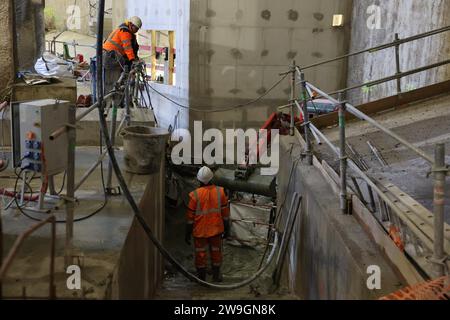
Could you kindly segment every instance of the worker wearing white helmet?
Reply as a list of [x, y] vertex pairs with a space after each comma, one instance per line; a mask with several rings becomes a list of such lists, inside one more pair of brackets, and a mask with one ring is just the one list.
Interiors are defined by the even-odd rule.
[[202, 167], [198, 173], [197, 178], [201, 185], [198, 189], [189, 194], [190, 199], [187, 212], [187, 221], [185, 239], [186, 243], [191, 244], [191, 237], [194, 236], [195, 254], [195, 263], [198, 273], [198, 277], [202, 280], [206, 281], [207, 259], [208, 250], [209, 251], [212, 263], [213, 281], [218, 282], [222, 281], [222, 277], [220, 271], [223, 257], [222, 250], [222, 238], [228, 238], [230, 229], [228, 199], [223, 188], [214, 185], [212, 182], [214, 174], [210, 168], [206, 167]]

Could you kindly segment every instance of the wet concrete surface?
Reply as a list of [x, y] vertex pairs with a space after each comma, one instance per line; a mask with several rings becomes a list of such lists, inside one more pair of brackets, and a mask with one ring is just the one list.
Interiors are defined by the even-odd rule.
[[[106, 207], [89, 219], [75, 223], [74, 228], [75, 264], [81, 266], [82, 290], [68, 290], [66, 284], [67, 276], [63, 260], [65, 243], [65, 223], [57, 224], [56, 231], [56, 243], [57, 253], [55, 275], [58, 298], [73, 298], [104, 299], [110, 277], [118, 260], [120, 252], [132, 222], [133, 215], [127, 202], [122, 196], [109, 197]], [[4, 297], [22, 297], [24, 286], [27, 297], [42, 298], [48, 297], [49, 262], [50, 246], [50, 226], [48, 225], [36, 232], [25, 241], [11, 267], [3, 287]], [[102, 188], [100, 170], [98, 169], [86, 182], [76, 194], [75, 219], [83, 218], [102, 207], [104, 199]], [[25, 216], [15, 209], [11, 209], [2, 212], [3, 229], [5, 246], [4, 253], [8, 252], [16, 238], [28, 228], [37, 223]], [[76, 182], [98, 156], [98, 148], [78, 148], [76, 155]], [[146, 176], [133, 176], [125, 173], [125, 179], [130, 182], [131, 190], [137, 202], [143, 192], [146, 185]], [[14, 177], [13, 171], [1, 172], [0, 187], [14, 188], [15, 180], [7, 177]], [[58, 220], [65, 220], [65, 214], [64, 209], [53, 212]], [[47, 218], [46, 214], [25, 211], [31, 216], [37, 219]], [[61, 174], [55, 179], [56, 189], [60, 188], [63, 178]], [[39, 181], [33, 181], [32, 186], [36, 191], [39, 187]], [[120, 162], [123, 162], [120, 150], [117, 154]], [[108, 161], [106, 158], [103, 162], [106, 171]], [[7, 198], [1, 200], [6, 204]]]
[[[277, 290], [272, 293], [272, 278], [273, 266], [268, 268], [261, 278], [250, 284], [236, 290], [229, 290], [211, 289], [203, 287], [189, 280], [174, 270], [171, 265], [166, 264], [166, 270], [165, 279], [162, 287], [157, 294], [156, 299], [218, 300], [264, 300], [269, 299], [298, 300], [298, 297], [289, 293], [284, 284]], [[239, 283], [251, 277], [257, 272], [265, 251], [265, 246], [249, 247], [243, 246], [233, 246], [229, 241], [224, 241], [223, 248], [224, 252], [222, 272], [224, 281], [218, 284], [229, 285]], [[196, 271], [194, 263], [194, 249], [193, 245], [188, 245], [184, 242], [185, 218], [185, 209], [182, 207], [175, 208], [171, 207], [166, 207], [166, 227], [168, 231], [166, 233], [165, 245], [174, 256], [191, 272], [195, 274]], [[208, 269], [207, 281], [212, 281], [211, 269]]]
[[[122, 196], [109, 198], [107, 206], [93, 217], [76, 223], [74, 227], [75, 264], [81, 266], [82, 278], [82, 290], [68, 290], [66, 283], [68, 276], [64, 264], [65, 224], [57, 224], [55, 281], [57, 297], [64, 299], [105, 299], [114, 269], [119, 261], [120, 252], [131, 225], [133, 218], [129, 205]], [[48, 298], [50, 239], [50, 226], [46, 226], [34, 234], [24, 243], [12, 265], [3, 287], [4, 296], [11, 298]], [[188, 280], [174, 270], [167, 262], [164, 283], [156, 298], [165, 299], [299, 299], [288, 293], [284, 287], [273, 293], [268, 293], [272, 283], [270, 268], [259, 280], [238, 290], [229, 291], [215, 290], [204, 288]], [[252, 276], [259, 266], [265, 247], [237, 247], [224, 243], [224, 264], [223, 268], [224, 284], [229, 284], [239, 282]], [[174, 256], [191, 272], [195, 272], [194, 261], [194, 248], [184, 243], [185, 209], [181, 203], [177, 208], [166, 205], [166, 233], [165, 245]], [[100, 171], [98, 169], [87, 181], [76, 195], [77, 199], [75, 218], [82, 218], [102, 206], [103, 200]], [[17, 210], [12, 209], [2, 212], [5, 249], [5, 253], [9, 251], [17, 236], [36, 223], [23, 215]], [[84, 147], [77, 148], [76, 163], [76, 182], [85, 171], [98, 158], [98, 148]], [[147, 176], [130, 175], [125, 173], [125, 177], [135, 198], [138, 202], [147, 184]], [[0, 174], [0, 187], [13, 188], [15, 183], [14, 173], [9, 170]], [[62, 175], [55, 178], [56, 190], [60, 188], [62, 181]], [[65, 216], [64, 210], [54, 212], [57, 218], [63, 220]], [[31, 216], [40, 219], [48, 216], [44, 214], [29, 212]], [[124, 161], [121, 150], [117, 152], [120, 164]], [[39, 186], [39, 181], [32, 181], [32, 187], [36, 190]], [[186, 192], [195, 185], [184, 186]], [[106, 173], [107, 162], [106, 158], [103, 162]], [[6, 204], [6, 198], [1, 200]]]

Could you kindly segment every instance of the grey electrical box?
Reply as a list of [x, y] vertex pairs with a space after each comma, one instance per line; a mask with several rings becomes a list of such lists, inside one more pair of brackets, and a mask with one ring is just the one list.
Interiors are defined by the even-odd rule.
[[68, 141], [67, 134], [64, 134], [53, 141], [50, 140], [50, 135], [57, 129], [67, 124], [69, 119], [69, 112], [71, 103], [67, 101], [59, 101], [51, 99], [46, 99], [13, 104], [11, 111], [13, 150], [13, 157], [14, 167], [20, 167], [31, 171], [40, 172], [46, 171], [47, 175], [52, 176], [65, 171], [67, 167], [67, 159]]

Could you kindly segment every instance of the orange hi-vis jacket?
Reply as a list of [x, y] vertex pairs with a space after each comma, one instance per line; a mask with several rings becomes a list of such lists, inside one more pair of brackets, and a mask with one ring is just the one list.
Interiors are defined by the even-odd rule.
[[189, 224], [193, 224], [193, 238], [208, 238], [216, 236], [224, 232], [224, 225], [223, 221], [229, 219], [230, 213], [228, 205], [228, 199], [223, 188], [212, 185], [197, 189], [189, 194], [190, 199], [187, 212], [187, 220]]
[[117, 29], [113, 31], [103, 45], [103, 50], [110, 51], [114, 50], [121, 54], [124, 57], [128, 58], [129, 61], [132, 61], [136, 59], [136, 55], [133, 48], [132, 42], [134, 36], [127, 26], [123, 24]]

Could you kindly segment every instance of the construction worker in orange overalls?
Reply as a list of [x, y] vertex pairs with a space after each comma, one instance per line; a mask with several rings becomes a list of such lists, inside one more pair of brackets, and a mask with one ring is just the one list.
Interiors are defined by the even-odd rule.
[[105, 83], [104, 89], [106, 94], [114, 89], [114, 85], [119, 79], [126, 66], [131, 67], [133, 63], [139, 61], [138, 53], [139, 47], [136, 36], [136, 34], [142, 26], [142, 20], [138, 17], [135, 16], [126, 21], [110, 34], [108, 38], [103, 45], [103, 57], [105, 73], [104, 79]]
[[218, 282], [222, 282], [222, 276], [220, 270], [222, 263], [223, 256], [222, 247], [222, 238], [228, 238], [230, 230], [228, 199], [223, 188], [211, 184], [214, 174], [208, 167], [204, 167], [199, 170], [197, 177], [202, 186], [188, 195], [190, 199], [187, 212], [187, 221], [185, 237], [186, 243], [190, 245], [192, 236], [194, 237], [195, 253], [195, 265], [200, 279], [206, 281], [207, 265], [207, 255], [209, 250], [212, 262], [213, 281]]

